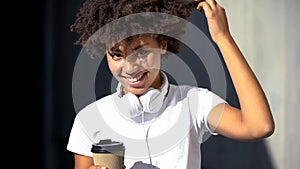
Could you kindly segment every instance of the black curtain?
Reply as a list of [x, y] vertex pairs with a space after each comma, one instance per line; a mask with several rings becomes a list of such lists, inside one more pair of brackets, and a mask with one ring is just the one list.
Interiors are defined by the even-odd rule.
[[[36, 39], [36, 52], [34, 56], [32, 64], [36, 66], [33, 72], [34, 82], [31, 89], [42, 98], [34, 100], [37, 105], [34, 109], [34, 115], [38, 122], [27, 129], [35, 132], [28, 143], [34, 155], [33, 161], [33, 165], [38, 165], [38, 168], [49, 169], [73, 169], [73, 154], [67, 151], [66, 147], [70, 130], [75, 116], [72, 97], [72, 75], [74, 66], [81, 47], [74, 44], [78, 36], [69, 31], [70, 24], [74, 22], [76, 14], [82, 4], [83, 0], [75, 0], [71, 1], [65, 0], [46, 0], [44, 1], [35, 3], [30, 7], [35, 12], [31, 12], [30, 17], [34, 17], [34, 31], [38, 39]], [[202, 144], [202, 158], [203, 168], [208, 169], [272, 169], [273, 167], [271, 162], [265, 145], [263, 141], [248, 143], [243, 143], [219, 136], [211, 137], [211, 138]], [[196, 11], [190, 20], [200, 27], [209, 37], [206, 22], [203, 13]], [[233, 89], [231, 81], [227, 73], [227, 98], [228, 102], [239, 107], [236, 97], [236, 93]], [[201, 81], [200, 83], [204, 86], [209, 82]], [[183, 49], [183, 51], [188, 51], [188, 49]], [[33, 147], [39, 147], [38, 149]]]

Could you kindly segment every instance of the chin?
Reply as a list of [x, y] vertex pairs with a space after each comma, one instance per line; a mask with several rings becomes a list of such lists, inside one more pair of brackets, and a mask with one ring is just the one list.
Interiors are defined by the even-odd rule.
[[139, 96], [144, 94], [147, 90], [143, 88], [139, 88], [141, 89], [132, 89], [128, 91], [135, 95]]

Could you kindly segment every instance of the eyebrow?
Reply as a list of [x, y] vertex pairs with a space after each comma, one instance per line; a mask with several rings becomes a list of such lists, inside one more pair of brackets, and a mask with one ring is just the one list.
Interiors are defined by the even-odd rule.
[[117, 54], [122, 54], [122, 51], [120, 49], [116, 48], [110, 48], [112, 49], [108, 50], [108, 52], [110, 55]]
[[[112, 49], [108, 50], [108, 52], [110, 55], [117, 54], [122, 54], [123, 52], [118, 48], [110, 48]], [[142, 44], [140, 44], [135, 47], [131, 49], [132, 51], [140, 49], [147, 45], [149, 45], [149, 43], [145, 43], [141, 45]]]
[[132, 47], [132, 51], [137, 50], [147, 45], [149, 45], [149, 43], [145, 43], [145, 44], [140, 45], [142, 44], [140, 44], [137, 46], [133, 48]]

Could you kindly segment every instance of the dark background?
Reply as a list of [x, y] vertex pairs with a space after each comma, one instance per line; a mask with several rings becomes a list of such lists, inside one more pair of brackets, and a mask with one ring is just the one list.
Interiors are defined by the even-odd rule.
[[[19, 5], [13, 10], [19, 17], [10, 19], [8, 23], [15, 26], [16, 30], [11, 26], [12, 31], [22, 34], [21, 38], [22, 49], [12, 49], [15, 54], [19, 68], [12, 80], [18, 79], [18, 83], [13, 83], [12, 87], [19, 93], [14, 99], [20, 100], [17, 104], [13, 104], [12, 107], [19, 115], [17, 120], [13, 120], [13, 124], [18, 128], [18, 132], [13, 132], [14, 140], [27, 146], [21, 148], [28, 154], [20, 159], [21, 164], [25, 165], [31, 168], [54, 169], [73, 169], [73, 155], [66, 150], [66, 146], [69, 134], [75, 114], [72, 99], [72, 78], [73, 68], [79, 52], [82, 48], [73, 44], [78, 36], [69, 31], [69, 26], [75, 19], [76, 14], [81, 5], [84, 0], [43, 0], [45, 1], [16, 3]], [[246, 143], [240, 142], [225, 138], [221, 136], [216, 136], [211, 138], [202, 145], [202, 160], [203, 168], [208, 169], [273, 169], [264, 141]], [[203, 31], [207, 33], [206, 23], [202, 13], [197, 12], [191, 17], [191, 21], [200, 27]], [[229, 103], [239, 106], [229, 77], [228, 79], [228, 95], [227, 99]], [[200, 81], [201, 85], [208, 85], [207, 81]], [[202, 70], [203, 67], [196, 68]], [[14, 58], [11, 59], [15, 63]]]

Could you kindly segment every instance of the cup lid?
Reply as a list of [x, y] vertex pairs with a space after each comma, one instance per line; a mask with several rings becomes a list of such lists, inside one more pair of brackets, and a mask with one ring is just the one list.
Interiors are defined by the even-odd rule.
[[97, 143], [93, 144], [92, 147], [91, 152], [96, 153], [115, 153], [113, 152], [123, 151], [124, 149], [123, 143], [121, 142], [113, 141], [110, 139], [104, 139], [106, 140], [101, 140]]

